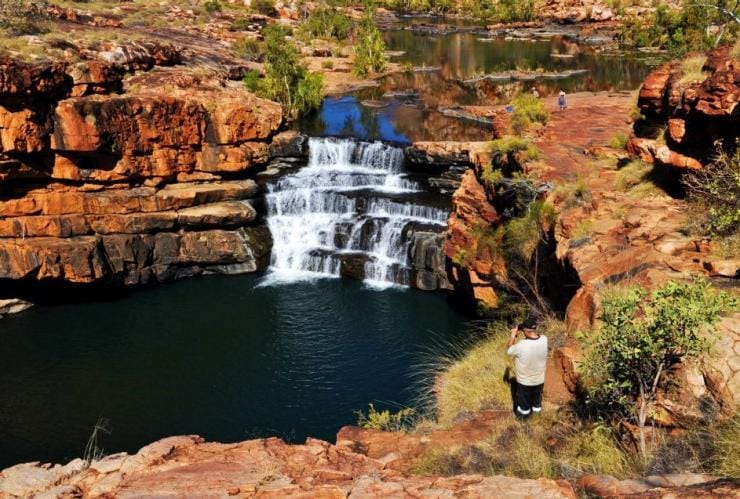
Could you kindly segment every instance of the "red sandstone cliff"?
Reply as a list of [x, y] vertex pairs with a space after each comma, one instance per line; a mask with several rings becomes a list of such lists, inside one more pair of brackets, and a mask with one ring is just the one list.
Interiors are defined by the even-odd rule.
[[[231, 82], [216, 73], [207, 74], [185, 67], [159, 67], [179, 62], [178, 48], [144, 43], [134, 51], [122, 49], [126, 63], [91, 60], [78, 63], [26, 63], [6, 59], [0, 66], [0, 282], [21, 282], [44, 282], [142, 284], [208, 271], [250, 271], [265, 263], [269, 250], [269, 232], [255, 225], [256, 211], [247, 200], [259, 191], [255, 182], [242, 178], [252, 168], [268, 160], [270, 142], [283, 121], [280, 105], [249, 95], [238, 82]], [[146, 68], [127, 80], [123, 93], [123, 68]]]
[[[732, 142], [736, 140], [740, 126], [740, 109], [737, 104], [740, 99], [740, 63], [729, 55], [730, 47], [723, 47], [709, 52], [702, 69], [706, 76], [702, 81], [682, 82], [683, 70], [680, 62], [665, 63], [648, 75], [641, 88], [637, 104], [645, 119], [636, 123], [635, 130], [638, 136], [629, 142], [628, 150], [648, 162], [657, 162], [681, 170], [702, 168], [702, 164], [709, 160], [715, 151], [715, 142]], [[665, 129], [663, 145], [654, 135]]]

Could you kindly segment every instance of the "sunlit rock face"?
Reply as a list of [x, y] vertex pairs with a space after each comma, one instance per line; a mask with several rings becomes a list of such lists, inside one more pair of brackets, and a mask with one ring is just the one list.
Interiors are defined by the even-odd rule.
[[[638, 106], [645, 119], [636, 123], [635, 130], [638, 137], [631, 140], [628, 145], [630, 152], [650, 162], [654, 161], [680, 170], [699, 170], [714, 154], [717, 141], [729, 144], [736, 140], [740, 123], [740, 115], [737, 110], [737, 103], [740, 98], [740, 63], [730, 56], [730, 47], [722, 47], [708, 53], [702, 69], [704, 73], [702, 81], [682, 82], [683, 71], [680, 63], [667, 63], [654, 70], [645, 80], [639, 94]], [[661, 128], [666, 128], [665, 144], [656, 143], [656, 135]]]
[[157, 64], [168, 65], [178, 60], [176, 49], [152, 44], [121, 52], [126, 61], [91, 61], [75, 64], [31, 64], [10, 60], [0, 66], [0, 280], [8, 293], [14, 282], [139, 285], [205, 272], [251, 272], [267, 264], [270, 248], [269, 230], [258, 226], [257, 213], [249, 200], [259, 194], [257, 183], [242, 178], [253, 168], [268, 161], [270, 144], [282, 121], [281, 106], [254, 96], [218, 76], [205, 77], [186, 69], [156, 69], [136, 75], [129, 92], [121, 94], [123, 67], [150, 69]]

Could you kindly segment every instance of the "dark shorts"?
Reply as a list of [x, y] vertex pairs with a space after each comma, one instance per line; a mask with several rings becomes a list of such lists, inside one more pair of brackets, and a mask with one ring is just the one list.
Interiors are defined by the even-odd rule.
[[544, 384], [529, 386], [520, 384], [515, 381], [516, 387], [516, 404], [515, 411], [517, 416], [525, 418], [530, 416], [533, 413], [540, 413], [542, 408], [541, 404]]

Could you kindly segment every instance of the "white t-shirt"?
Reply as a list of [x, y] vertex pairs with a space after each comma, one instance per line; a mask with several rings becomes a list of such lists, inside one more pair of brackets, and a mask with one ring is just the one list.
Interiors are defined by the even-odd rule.
[[548, 351], [548, 340], [546, 336], [540, 335], [539, 339], [530, 339], [526, 338], [508, 348], [507, 354], [516, 358], [515, 359], [516, 379], [519, 384], [529, 386], [535, 386], [544, 383], [545, 377], [545, 373]]

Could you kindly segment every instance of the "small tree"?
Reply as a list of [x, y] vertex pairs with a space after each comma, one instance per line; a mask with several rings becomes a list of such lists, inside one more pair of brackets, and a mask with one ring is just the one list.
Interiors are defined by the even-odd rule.
[[245, 79], [245, 85], [251, 89], [256, 88], [258, 95], [274, 100], [282, 104], [287, 116], [294, 119], [300, 115], [320, 106], [322, 100], [323, 80], [321, 75], [310, 72], [298, 63], [296, 49], [286, 38], [285, 32], [281, 27], [273, 25], [264, 29], [264, 42], [265, 78], [255, 85], [254, 78]]
[[355, 55], [353, 65], [355, 74], [363, 78], [373, 72], [378, 73], [384, 71], [386, 67], [385, 43], [374, 19], [375, 7], [366, 6], [366, 11], [356, 33]]
[[697, 357], [708, 350], [711, 344], [704, 332], [718, 322], [722, 313], [737, 307], [737, 301], [725, 293], [716, 291], [706, 280], [690, 283], [671, 282], [649, 294], [640, 288], [632, 288], [609, 294], [603, 300], [602, 326], [587, 345], [587, 355], [582, 365], [586, 379], [588, 405], [599, 415], [612, 418], [633, 420], [639, 425], [640, 451], [646, 459], [647, 453], [644, 427], [659, 390], [665, 387], [669, 378], [668, 369], [680, 362]]
[[714, 160], [701, 170], [694, 172], [688, 172], [682, 179], [690, 199], [697, 203], [703, 208], [705, 215], [702, 226], [706, 233], [713, 236], [730, 236], [740, 232], [740, 156], [736, 149], [734, 153], [730, 154], [725, 150], [720, 148]]

